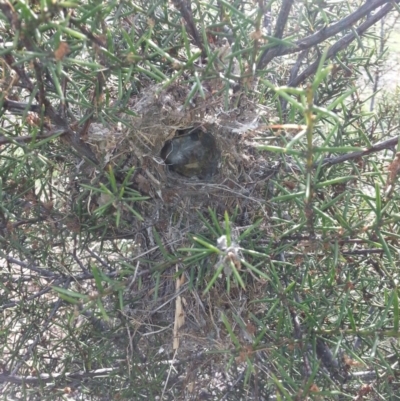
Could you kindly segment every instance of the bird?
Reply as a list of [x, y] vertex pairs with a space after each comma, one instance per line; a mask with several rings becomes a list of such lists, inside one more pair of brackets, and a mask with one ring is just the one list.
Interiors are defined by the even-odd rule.
[[200, 129], [195, 129], [186, 134], [179, 135], [168, 141], [164, 146], [161, 152], [161, 156], [170, 170], [188, 178], [197, 176], [200, 179], [208, 179], [215, 174], [218, 163], [217, 159], [219, 154], [214, 137], [211, 134], [204, 132]]

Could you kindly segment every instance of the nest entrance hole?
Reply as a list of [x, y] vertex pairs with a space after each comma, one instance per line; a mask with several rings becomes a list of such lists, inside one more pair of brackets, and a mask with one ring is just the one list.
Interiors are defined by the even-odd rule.
[[220, 152], [218, 148], [217, 143], [214, 137], [211, 133], [205, 132], [200, 128], [178, 130], [175, 137], [165, 143], [161, 151], [161, 156], [169, 170], [188, 178], [196, 177], [203, 180], [210, 180], [217, 172], [220, 156]]

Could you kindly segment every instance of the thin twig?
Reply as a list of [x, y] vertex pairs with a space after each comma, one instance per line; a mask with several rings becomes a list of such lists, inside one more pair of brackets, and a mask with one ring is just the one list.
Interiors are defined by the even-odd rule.
[[383, 150], [387, 149], [391, 150], [397, 145], [398, 141], [398, 137], [394, 137], [385, 141], [380, 142], [363, 151], [354, 152], [346, 154], [336, 157], [326, 158], [321, 161], [317, 162], [314, 167], [316, 167], [319, 165], [326, 167], [345, 162], [345, 161], [357, 159], [364, 156]]
[[[291, 54], [307, 49], [317, 45], [341, 32], [351, 26], [371, 12], [388, 2], [388, 0], [373, 0], [365, 3], [354, 12], [345, 18], [336, 23], [323, 28], [315, 33], [305, 38], [298, 41], [291, 47], [284, 47], [278, 46], [272, 49], [266, 49], [259, 59], [257, 70], [261, 70], [265, 68], [268, 63], [275, 57]], [[386, 6], [393, 7], [392, 2]], [[399, 3], [400, 0], [394, 0], [395, 3]]]
[[[59, 299], [54, 306], [48, 317], [40, 327], [41, 327], [40, 333], [36, 337], [32, 344], [29, 346], [27, 351], [20, 361], [17, 363], [11, 372], [11, 376], [15, 376], [18, 371], [22, 365], [31, 355], [34, 349], [37, 345], [41, 339], [42, 335], [47, 329], [49, 325], [57, 311], [60, 307], [63, 301], [62, 299]], [[64, 285], [65, 290], [70, 285], [71, 279], [67, 279]]]

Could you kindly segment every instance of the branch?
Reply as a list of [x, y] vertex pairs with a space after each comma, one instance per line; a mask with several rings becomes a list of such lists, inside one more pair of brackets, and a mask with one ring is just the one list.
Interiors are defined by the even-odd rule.
[[203, 57], [206, 56], [206, 53], [203, 42], [200, 40], [200, 36], [194, 23], [192, 14], [192, 10], [187, 8], [188, 7], [184, 4], [183, 0], [174, 0], [173, 2], [175, 6], [181, 13], [186, 23], [186, 26], [189, 32], [193, 38], [196, 44], [202, 52]]
[[65, 129], [56, 129], [58, 130], [53, 130], [51, 131], [47, 134], [41, 135], [37, 135], [34, 137], [31, 136], [13, 137], [0, 136], [0, 145], [3, 145], [9, 143], [28, 143], [35, 139], [35, 140], [39, 140], [51, 138], [56, 138], [66, 132]]
[[274, 37], [280, 39], [282, 38], [283, 34], [289, 15], [289, 14], [294, 2], [294, 0], [283, 0], [282, 4], [277, 20], [275, 28]]
[[[35, 299], [51, 291], [53, 287], [45, 287], [44, 289], [26, 298], [16, 301], [10, 301], [9, 303], [5, 304], [3, 303], [0, 308], [0, 311], [10, 308], [12, 308], [20, 304], [24, 304], [31, 300]], [[54, 285], [58, 284], [55, 281]]]
[[[293, 6], [293, 0], [283, 0], [283, 1], [275, 26], [274, 38], [282, 39], [282, 38], [292, 6]], [[285, 48], [281, 45], [276, 48], [270, 48], [265, 50], [260, 59], [259, 64], [263, 60], [269, 60], [268, 53], [272, 51], [281, 51]]]
[[[387, 3], [392, 8], [394, 4], [389, 0], [372, 0], [364, 4], [351, 14], [338, 22], [327, 27], [323, 28], [314, 34], [298, 41], [290, 48], [278, 46], [272, 49], [266, 49], [261, 55], [257, 64], [257, 70], [261, 70], [265, 68], [268, 63], [275, 57], [295, 53], [312, 47], [339, 33], [355, 24], [359, 20], [367, 15], [377, 8]], [[400, 0], [393, 0], [394, 3], [399, 3]]]
[[315, 163], [314, 167], [320, 165], [325, 167], [330, 166], [344, 162], [344, 161], [356, 159], [382, 150], [394, 148], [397, 144], [399, 139], [400, 138], [397, 137], [378, 143], [363, 151], [354, 152], [336, 157], [326, 158], [319, 162]]
[[60, 276], [60, 275], [53, 272], [49, 270], [41, 268], [37, 266], [32, 263], [26, 263], [9, 256], [8, 257], [7, 255], [6, 260], [8, 263], [15, 264], [25, 269], [27, 269], [33, 271], [37, 273], [42, 277], [52, 278], [52, 279], [61, 277]]
[[[357, 35], [353, 32], [350, 33], [342, 38], [332, 46], [330, 48], [327, 54], [326, 59], [330, 59], [334, 57], [338, 52], [344, 49], [354, 40], [365, 33], [369, 28], [385, 16], [390, 12], [393, 6], [391, 3], [389, 3], [359, 26], [356, 30]], [[287, 86], [295, 87], [297, 86], [317, 70], [320, 60], [322, 56], [321, 56], [296, 78], [291, 80]]]
[[100, 51], [104, 49], [105, 45], [102, 40], [91, 32], [76, 19], [72, 17], [71, 16], [70, 21], [70, 22], [78, 28], [83, 34], [99, 47]]
[[[79, 136], [70, 128], [68, 122], [59, 114], [55, 110], [47, 98], [42, 77], [48, 72], [39, 61], [34, 61], [33, 64], [36, 75], [37, 83], [39, 90], [35, 97], [39, 104], [40, 109], [42, 104], [44, 107], [44, 114], [59, 128], [64, 129], [63, 139], [77, 151], [79, 155], [84, 157], [97, 165], [99, 164], [94, 154], [89, 145], [81, 140]], [[32, 44], [32, 40], [30, 36], [22, 31], [19, 16], [12, 7], [11, 3], [0, 3], [0, 9], [6, 16], [11, 27], [18, 33], [17, 37], [20, 38], [19, 46], [24, 47], [29, 51], [38, 52]], [[4, 58], [10, 68], [16, 72], [22, 83], [32, 94], [34, 92], [35, 86], [27, 75], [23, 67], [19, 67], [14, 58], [11, 54], [6, 54]]]
[[[365, 17], [375, 9], [385, 4], [385, 3], [389, 3], [390, 7], [394, 7], [391, 0], [373, 0], [371, 1], [367, 1], [354, 12], [348, 16], [337, 22], [337, 23], [325, 28], [323, 28], [314, 34], [297, 42], [296, 45], [301, 49], [309, 48], [316, 45], [320, 43], [326, 39], [335, 35], [353, 26], [356, 22]], [[396, 4], [400, 0], [395, 0]]]
[[[28, 264], [7, 255], [6, 259], [8, 263], [12, 263], [37, 273], [42, 277], [46, 277], [51, 283], [36, 293], [26, 298], [15, 301], [11, 301], [8, 303], [3, 303], [0, 307], [0, 311], [11, 308], [39, 297], [49, 292], [53, 289], [53, 286], [57, 286], [64, 285], [66, 281], [72, 279], [77, 282], [94, 279], [94, 275], [89, 272], [76, 275], [72, 274], [68, 276], [63, 274], [53, 272], [47, 269], [42, 268], [32, 263]], [[118, 277], [119, 273], [115, 271], [108, 273], [104, 273], [107, 277], [112, 278]], [[150, 269], [144, 269], [137, 273], [138, 276], [146, 275], [152, 272]], [[129, 277], [123, 282], [127, 285], [131, 278]]]
[[72, 380], [82, 380], [88, 378], [104, 377], [111, 373], [117, 372], [120, 368], [104, 368], [87, 372], [81, 371], [73, 373], [71, 372], [61, 373], [45, 374], [41, 374], [37, 376], [18, 376], [2, 373], [4, 374], [0, 374], [0, 383], [28, 384], [35, 384], [46, 383], [54, 381], [61, 378]]
[[[50, 324], [57, 311], [60, 307], [63, 301], [59, 299], [54, 306], [46, 320], [40, 326], [40, 331], [37, 335], [34, 341], [29, 346], [24, 356], [17, 362], [15, 366], [11, 372], [11, 376], [15, 375], [23, 364], [31, 355], [34, 349], [42, 338], [42, 334], [46, 331]], [[68, 287], [72, 279], [68, 279], [64, 286], [64, 289]]]
[[377, 249], [373, 248], [375, 249], [364, 249], [349, 251], [343, 251], [340, 253], [344, 256], [349, 255], [362, 255], [377, 254], [381, 254], [385, 251], [382, 249]]
[[21, 102], [19, 102], [5, 98], [3, 101], [2, 107], [7, 110], [11, 111], [29, 111], [33, 112], [40, 113], [41, 110], [39, 105], [35, 105], [27, 103]]

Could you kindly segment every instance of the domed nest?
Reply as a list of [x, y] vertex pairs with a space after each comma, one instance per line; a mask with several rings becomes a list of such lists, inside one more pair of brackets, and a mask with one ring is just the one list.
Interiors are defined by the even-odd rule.
[[[132, 101], [132, 109], [137, 116], [121, 116], [126, 122], [126, 128], [118, 130], [114, 128], [96, 124], [91, 125], [88, 142], [92, 144], [98, 159], [111, 166], [122, 175], [134, 165], [135, 169], [132, 179], [132, 186], [142, 194], [150, 197], [150, 201], [138, 203], [134, 205], [145, 220], [141, 222], [131, 216], [125, 216], [139, 229], [146, 227], [156, 227], [160, 235], [171, 235], [171, 221], [177, 221], [176, 231], [173, 239], [177, 240], [176, 235], [182, 235], [189, 226], [194, 233], [199, 227], [198, 211], [210, 207], [220, 213], [231, 213], [238, 208], [240, 212], [245, 210], [247, 220], [254, 214], [266, 215], [265, 202], [266, 178], [271, 176], [272, 166], [257, 149], [254, 137], [258, 135], [258, 118], [267, 114], [266, 110], [257, 109], [241, 94], [241, 108], [226, 112], [222, 112], [223, 99], [214, 98], [196, 99], [196, 104], [184, 107], [189, 90], [182, 86], [176, 85], [163, 90], [157, 85], [146, 90], [141, 97]], [[169, 226], [169, 234], [163, 231]], [[232, 104], [237, 101], [232, 97]]]
[[[264, 217], [264, 222], [258, 227], [267, 233], [269, 211], [267, 205], [269, 180], [276, 172], [264, 153], [257, 150], [256, 136], [262, 133], [257, 121], [266, 110], [255, 109], [242, 93], [241, 108], [222, 113], [223, 98], [198, 99], [189, 108], [184, 106], [189, 90], [177, 85], [163, 91], [160, 86], [150, 88], [132, 103], [132, 109], [137, 116], [120, 115], [127, 122], [124, 129], [92, 123], [89, 134], [89, 141], [96, 153], [98, 160], [102, 160], [105, 167], [110, 166], [121, 183], [134, 167], [134, 172], [130, 177], [130, 186], [150, 199], [146, 201], [134, 202], [132, 206], [144, 219], [139, 219], [128, 210], [122, 209], [124, 228], [119, 227], [118, 237], [132, 238], [133, 260], [140, 260], [140, 277], [125, 295], [125, 306], [134, 298], [135, 309], [123, 311], [140, 324], [150, 321], [160, 327], [166, 327], [158, 337], [166, 352], [179, 349], [178, 358], [190, 360], [194, 349], [199, 346], [203, 349], [210, 345], [207, 339], [209, 335], [217, 336], [222, 347], [230, 343], [229, 336], [220, 327], [219, 308], [200, 308], [208, 302], [194, 291], [186, 291], [185, 296], [186, 311], [197, 310], [196, 324], [185, 324], [185, 314], [182, 299], [177, 296], [189, 272], [176, 279], [177, 271], [183, 267], [178, 258], [179, 248], [192, 248], [190, 234], [207, 234], [210, 226], [201, 217], [211, 214], [224, 223], [224, 212], [236, 216], [235, 223], [247, 228], [260, 217]], [[213, 302], [222, 305], [236, 302], [225, 290], [225, 280], [215, 283], [207, 297], [212, 297]], [[231, 260], [241, 253], [238, 245], [221, 247], [224, 241], [222, 236], [215, 245]], [[210, 371], [219, 366], [223, 372], [226, 364], [210, 356]], [[139, 344], [144, 353], [153, 346], [148, 337]], [[257, 281], [248, 291], [265, 291], [264, 284]], [[204, 274], [204, 270], [195, 265], [197, 274]], [[238, 230], [232, 226], [233, 241]], [[212, 272], [216, 260], [209, 260]], [[225, 268], [223, 274], [228, 275], [229, 271]], [[232, 103], [237, 103], [237, 99], [232, 99]], [[236, 299], [243, 299], [242, 294]]]

